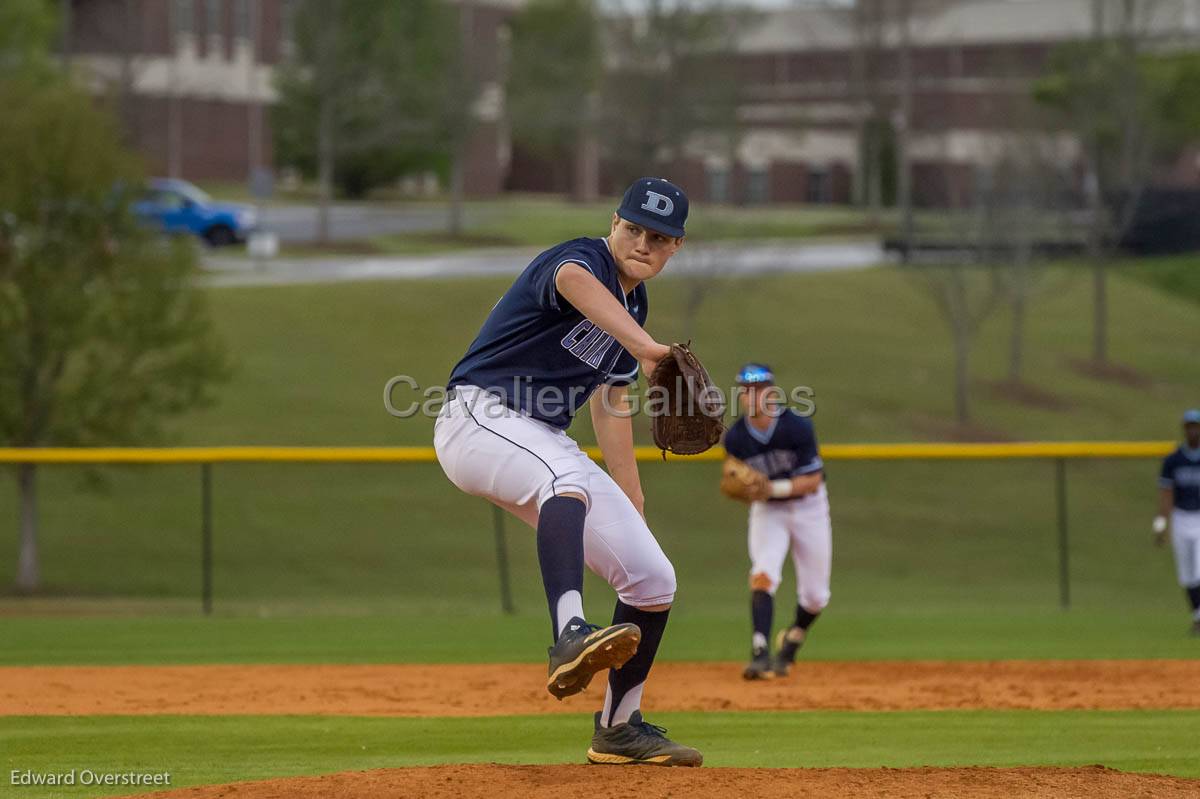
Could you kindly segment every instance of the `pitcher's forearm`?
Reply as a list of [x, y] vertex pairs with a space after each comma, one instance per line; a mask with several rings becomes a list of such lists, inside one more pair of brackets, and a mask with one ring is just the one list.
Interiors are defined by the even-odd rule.
[[656, 354], [661, 347], [633, 318], [608, 290], [588, 271], [580, 265], [569, 263], [559, 269], [555, 282], [557, 290], [572, 306], [603, 330], [611, 335], [631, 354], [640, 360]]
[[633, 444], [632, 421], [627, 414], [627, 390], [623, 387], [602, 386], [591, 399], [590, 408], [594, 430], [609, 474], [641, 512], [644, 500]]

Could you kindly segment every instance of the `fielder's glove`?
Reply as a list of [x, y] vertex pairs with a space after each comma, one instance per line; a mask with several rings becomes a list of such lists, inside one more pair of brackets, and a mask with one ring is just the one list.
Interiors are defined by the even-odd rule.
[[733, 456], [727, 456], [723, 465], [720, 487], [721, 492], [732, 499], [750, 503], [764, 500], [772, 495], [770, 482], [764, 473], [751, 467], [743, 461]]
[[724, 402], [719, 390], [712, 382], [706, 370], [687, 345], [672, 343], [669, 354], [662, 359], [648, 377], [648, 383], [652, 393], [650, 406], [655, 412], [652, 419], [652, 431], [655, 445], [664, 451], [682, 455], [700, 454], [719, 442], [725, 429], [723, 424]]

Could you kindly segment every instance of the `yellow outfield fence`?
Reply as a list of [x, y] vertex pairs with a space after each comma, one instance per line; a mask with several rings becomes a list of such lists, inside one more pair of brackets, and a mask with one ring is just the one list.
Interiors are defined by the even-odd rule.
[[[436, 458], [432, 447], [332, 447], [228, 446], [224, 447], [128, 448], [0, 448], [0, 463], [61, 464], [184, 464], [239, 463], [434, 463]], [[1175, 445], [1167, 441], [1140, 442], [1065, 442], [830, 444], [821, 447], [823, 460], [953, 460], [1163, 458]], [[668, 461], [720, 461], [725, 455], [719, 447], [697, 456], [666, 455]], [[655, 447], [635, 447], [638, 461], [661, 461], [664, 455]], [[592, 458], [601, 459], [598, 448], [588, 447], [584, 449]]]
[[[0, 448], [0, 464], [71, 465], [199, 465], [201, 481], [200, 531], [201, 535], [201, 596], [203, 613], [211, 613], [213, 598], [213, 467], [217, 464], [246, 463], [340, 464], [427, 464], [437, 462], [433, 447], [317, 447], [231, 446], [223, 447], [131, 448]], [[1069, 552], [1066, 467], [1067, 460], [1094, 459], [1145, 459], [1165, 457], [1176, 444], [1168, 441], [1137, 442], [910, 443], [882, 444], [829, 444], [820, 449], [825, 461], [1044, 460], [1053, 462], [1055, 475], [1060, 603], [1064, 609], [1070, 606]], [[513, 612], [503, 511], [494, 506], [493, 517], [502, 611]], [[725, 455], [719, 446], [703, 454], [691, 457], [667, 455], [665, 461], [719, 462]], [[655, 447], [635, 447], [636, 460], [649, 462], [664, 461], [663, 453]], [[596, 447], [585, 448], [592, 458], [602, 457]]]

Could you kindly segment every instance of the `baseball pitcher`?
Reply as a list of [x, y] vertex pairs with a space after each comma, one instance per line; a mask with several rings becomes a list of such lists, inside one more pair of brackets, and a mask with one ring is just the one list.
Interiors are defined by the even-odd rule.
[[[611, 668], [603, 709], [594, 717], [594, 735], [586, 757], [591, 763], [700, 766], [701, 753], [667, 739], [664, 729], [645, 722], [639, 710], [643, 689], [662, 638], [677, 586], [674, 569], [645, 522], [643, 494], [633, 448], [631, 418], [611, 411], [625, 409], [627, 391], [641, 373], [648, 377], [673, 351], [643, 330], [649, 308], [645, 281], [657, 276], [683, 244], [689, 200], [678, 186], [659, 178], [641, 178], [628, 187], [604, 238], [576, 238], [539, 254], [498, 301], [449, 379], [450, 396], [436, 422], [434, 440], [438, 460], [449, 479], [464, 492], [486, 498], [536, 529], [537, 551], [555, 639], [549, 650], [548, 691], [560, 700], [584, 690], [596, 672]], [[585, 621], [582, 594], [584, 564], [616, 589], [617, 600], [611, 626], [601, 627]], [[587, 402], [608, 472], [598, 467], [566, 432], [574, 415]]]
[[1179, 584], [1185, 590], [1192, 612], [1191, 634], [1200, 636], [1200, 408], [1186, 411], [1182, 419], [1185, 442], [1163, 461], [1159, 483], [1159, 510], [1153, 524], [1156, 544], [1163, 545], [1168, 535], [1172, 541]]
[[[748, 680], [786, 676], [813, 623], [829, 602], [832, 550], [830, 513], [819, 451], [811, 419], [799, 415], [782, 405], [784, 397], [769, 366], [757, 362], [744, 365], [737, 375], [743, 414], [727, 431], [724, 442], [727, 455], [723, 468], [721, 488], [727, 496], [750, 503], [748, 545], [751, 564], [750, 577], [752, 634], [751, 658], [742, 675]], [[799, 595], [793, 624], [779, 632], [775, 642], [776, 654], [771, 656], [769, 640], [774, 611], [774, 595], [781, 581], [783, 564], [790, 546]]]

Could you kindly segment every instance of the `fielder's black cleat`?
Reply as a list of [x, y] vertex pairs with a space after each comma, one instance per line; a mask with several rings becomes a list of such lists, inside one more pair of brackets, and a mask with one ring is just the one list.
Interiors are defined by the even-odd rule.
[[771, 660], [768, 649], [764, 647], [756, 649], [752, 651], [752, 658], [745, 668], [743, 674], [744, 679], [748, 680], [771, 679], [774, 675], [772, 669]]
[[604, 627], [589, 624], [577, 616], [567, 623], [554, 646], [549, 649], [549, 673], [547, 688], [550, 694], [561, 700], [585, 690], [595, 673], [610, 668], [621, 668], [636, 652], [642, 635], [638, 625], [629, 623]]
[[628, 722], [605, 728], [600, 725], [601, 714], [597, 712], [594, 717], [595, 731], [587, 756], [589, 763], [604, 765], [646, 765], [695, 767], [703, 764], [703, 756], [697, 750], [672, 741], [665, 736], [666, 729], [643, 721], [641, 711], [635, 711]]

